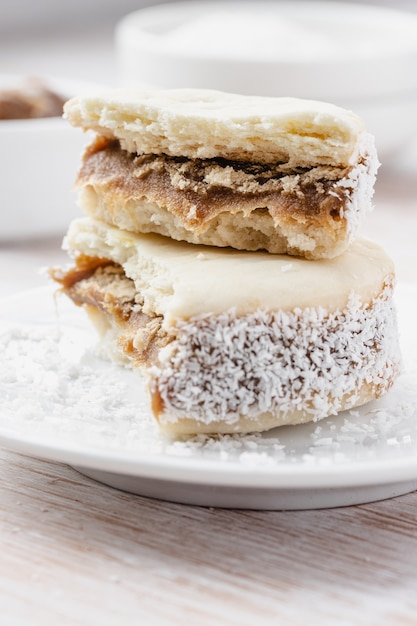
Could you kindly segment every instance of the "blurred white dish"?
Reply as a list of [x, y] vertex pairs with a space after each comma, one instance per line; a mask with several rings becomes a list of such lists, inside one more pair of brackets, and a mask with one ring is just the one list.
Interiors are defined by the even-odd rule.
[[[0, 159], [2, 171], [0, 222], [0, 241], [11, 240], [64, 233], [69, 221], [79, 213], [75, 203], [73, 187], [80, 156], [87, 139], [86, 135], [78, 129], [74, 129], [61, 117], [8, 120], [0, 120]], [[40, 79], [45, 86], [65, 99], [82, 92], [97, 90], [97, 86], [49, 77], [40, 76]], [[27, 77], [14, 75], [0, 75], [0, 90], [21, 89]]]
[[266, 1], [241, 3], [201, 1], [172, 3], [143, 9], [126, 16], [118, 25], [116, 31], [116, 47], [123, 85], [145, 84], [155, 87], [202, 87], [247, 94], [301, 97], [329, 101], [354, 111], [364, 118], [369, 130], [375, 134], [380, 157], [385, 158], [403, 146], [417, 130], [415, 111], [417, 104], [417, 15], [384, 8], [344, 3], [289, 0], [276, 3]]

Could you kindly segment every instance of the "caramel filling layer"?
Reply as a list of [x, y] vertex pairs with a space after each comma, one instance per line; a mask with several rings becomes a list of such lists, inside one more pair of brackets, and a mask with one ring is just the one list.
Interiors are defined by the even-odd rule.
[[76, 305], [100, 311], [107, 319], [110, 326], [117, 330], [119, 348], [132, 360], [135, 365], [144, 365], [149, 366], [155, 363], [159, 350], [170, 342], [168, 334], [162, 329], [162, 316], [152, 316], [144, 313], [135, 288], [134, 282], [126, 276], [122, 267], [108, 260], [80, 255], [77, 259], [75, 266], [67, 271], [57, 270], [51, 270], [52, 277], [62, 286], [63, 291]]
[[119, 143], [99, 137], [86, 151], [77, 181], [79, 187], [92, 186], [98, 194], [121, 195], [127, 200], [154, 202], [179, 217], [186, 227], [197, 231], [205, 229], [210, 221], [222, 212], [236, 213], [267, 209], [273, 218], [287, 214], [300, 219], [314, 216], [325, 222], [333, 223], [342, 220], [349, 197], [346, 187], [336, 184], [349, 175], [349, 169], [326, 166], [311, 168], [288, 169], [288, 164], [257, 164], [216, 159], [190, 159], [149, 154], [138, 156], [121, 149]]

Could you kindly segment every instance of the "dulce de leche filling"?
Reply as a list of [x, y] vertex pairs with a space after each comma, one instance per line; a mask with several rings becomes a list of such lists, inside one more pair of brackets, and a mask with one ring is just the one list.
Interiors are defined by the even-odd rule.
[[166, 345], [170, 340], [166, 332], [162, 330], [162, 316], [152, 316], [144, 313], [135, 288], [134, 282], [126, 276], [122, 267], [110, 260], [79, 255], [76, 260], [75, 266], [66, 271], [54, 269], [50, 272], [53, 279], [62, 286], [62, 290], [77, 306], [83, 306], [87, 309], [100, 311], [108, 320], [109, 325], [117, 329], [118, 333], [118, 344], [123, 353], [131, 359], [135, 365], [150, 365], [155, 362], [158, 350]]
[[311, 168], [289, 168], [287, 163], [261, 164], [215, 159], [190, 159], [159, 154], [136, 155], [123, 150], [117, 142], [100, 137], [86, 151], [77, 181], [79, 187], [92, 186], [98, 194], [121, 194], [129, 200], [143, 199], [167, 207], [170, 212], [177, 216], [186, 227], [203, 231], [214, 218], [223, 212], [268, 211], [273, 218], [287, 214], [294, 218], [304, 216], [314, 216], [330, 223], [339, 222], [343, 218], [349, 198], [346, 186], [337, 186], [338, 182], [349, 175], [349, 168], [322, 166]]

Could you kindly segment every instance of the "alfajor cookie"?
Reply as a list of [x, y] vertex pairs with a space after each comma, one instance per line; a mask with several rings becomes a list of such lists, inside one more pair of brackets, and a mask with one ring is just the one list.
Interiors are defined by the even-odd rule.
[[391, 387], [398, 373], [400, 359], [395, 311], [392, 298], [394, 277], [393, 262], [378, 245], [363, 239], [357, 240], [337, 258], [312, 262], [302, 258], [191, 245], [155, 235], [133, 234], [90, 218], [81, 218], [70, 225], [64, 244], [74, 259], [74, 266], [67, 270], [55, 270], [53, 274], [65, 293], [88, 313], [99, 331], [102, 350], [112, 359], [123, 360], [144, 376], [150, 395], [150, 403], [161, 430], [174, 435], [201, 433], [226, 433], [262, 431], [278, 426], [317, 420], [363, 404], [385, 394]]
[[156, 233], [191, 243], [253, 251], [262, 250], [301, 256], [311, 259], [332, 258], [342, 253], [353, 239], [364, 215], [371, 207], [374, 185], [378, 164], [373, 138], [365, 129], [363, 121], [351, 112], [327, 103], [290, 98], [267, 98], [237, 95], [207, 90], [180, 89], [164, 91], [118, 90], [100, 95], [76, 97], [65, 104], [65, 114], [71, 124], [96, 132], [97, 136], [85, 152], [77, 181], [80, 207], [90, 216], [134, 233]]

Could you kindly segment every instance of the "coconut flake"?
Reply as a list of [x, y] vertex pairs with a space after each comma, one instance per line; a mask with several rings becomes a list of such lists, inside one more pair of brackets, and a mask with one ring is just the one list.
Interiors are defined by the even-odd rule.
[[374, 139], [372, 135], [365, 132], [360, 143], [358, 153], [359, 153], [358, 162], [354, 167], [350, 169], [345, 177], [335, 183], [329, 194], [339, 198], [341, 192], [346, 198], [346, 202], [341, 216], [346, 220], [347, 231], [350, 236], [350, 241], [357, 231], [366, 212], [372, 209], [372, 201], [377, 172], [380, 165], [377, 155]]

